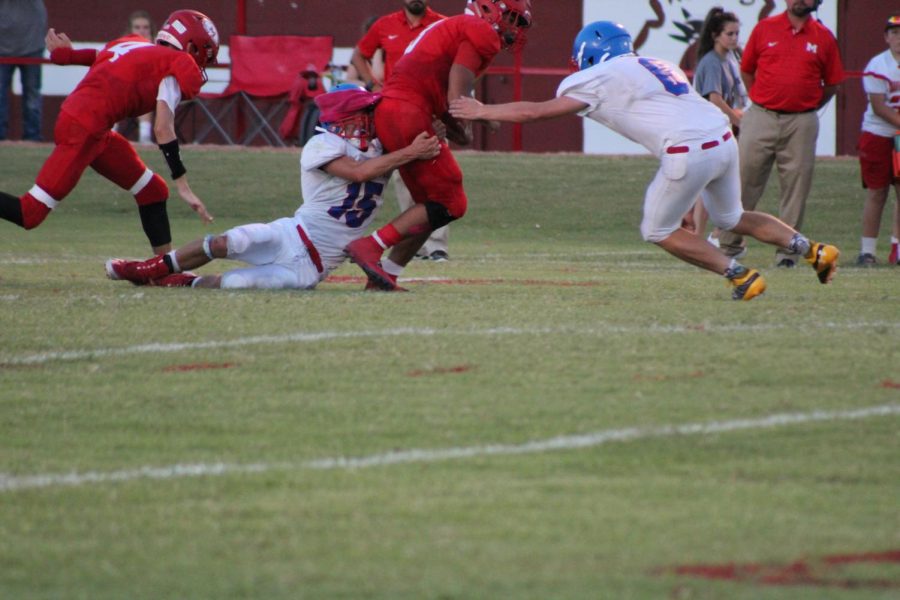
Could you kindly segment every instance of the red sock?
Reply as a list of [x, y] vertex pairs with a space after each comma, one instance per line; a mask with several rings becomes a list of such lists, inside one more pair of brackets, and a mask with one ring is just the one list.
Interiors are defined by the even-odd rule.
[[377, 231], [378, 238], [383, 242], [386, 247], [391, 247], [397, 244], [404, 238], [393, 225], [389, 223]]
[[153, 280], [169, 275], [172, 271], [170, 267], [170, 263], [166, 261], [167, 255], [162, 254], [137, 264], [136, 268], [145, 278]]

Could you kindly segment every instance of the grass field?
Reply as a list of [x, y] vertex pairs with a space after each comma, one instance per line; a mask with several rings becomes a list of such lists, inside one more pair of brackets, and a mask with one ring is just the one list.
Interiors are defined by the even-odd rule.
[[[900, 596], [900, 268], [842, 269], [831, 286], [820, 286], [811, 269], [775, 270], [772, 250], [754, 244], [745, 263], [765, 270], [768, 294], [749, 303], [732, 302], [724, 280], [680, 263], [639, 238], [640, 203], [656, 165], [649, 158], [462, 154], [471, 212], [451, 229], [451, 262], [418, 262], [407, 269], [409, 294], [364, 294], [355, 266], [347, 265], [315, 292], [232, 292], [134, 287], [104, 278], [103, 261], [110, 256], [143, 257], [148, 251], [131, 198], [92, 173], [36, 232], [0, 224], [0, 598], [434, 598], [888, 599]], [[192, 185], [218, 219], [208, 231], [179, 200], [169, 202], [177, 244], [233, 225], [290, 215], [299, 203], [297, 153], [185, 149]], [[804, 230], [841, 246], [848, 266], [856, 256], [862, 195], [854, 160], [821, 160]], [[17, 194], [27, 189], [50, 148], [0, 144], [0, 189]], [[143, 152], [152, 168], [167, 172], [157, 151]], [[775, 180], [762, 208], [774, 209]], [[395, 210], [390, 196], [382, 222]]]

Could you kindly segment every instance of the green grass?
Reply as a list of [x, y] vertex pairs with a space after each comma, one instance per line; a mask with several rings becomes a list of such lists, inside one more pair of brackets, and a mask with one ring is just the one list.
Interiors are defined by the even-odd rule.
[[[462, 153], [471, 212], [451, 229], [451, 262], [412, 264], [408, 277], [448, 278], [459, 283], [410, 282], [410, 294], [364, 294], [358, 282], [326, 282], [312, 293], [138, 288], [104, 279], [102, 262], [109, 256], [143, 257], [148, 251], [131, 198], [92, 172], [36, 232], [0, 227], [0, 598], [530, 598], [853, 599], [895, 598], [900, 586], [900, 564], [823, 565], [822, 556], [900, 550], [900, 432], [896, 415], [694, 435], [650, 437], [569, 450], [416, 462], [357, 469], [313, 469], [312, 460], [527, 442], [602, 431], [899, 405], [898, 268], [842, 268], [832, 286], [820, 286], [810, 269], [775, 270], [772, 250], [754, 243], [745, 263], [762, 269], [770, 282], [767, 295], [748, 303], [733, 303], [722, 279], [683, 264], [639, 239], [640, 205], [656, 162], [643, 158]], [[175, 240], [180, 243], [245, 222], [265, 221], [293, 213], [299, 200], [296, 152], [188, 149], [183, 152], [193, 187], [218, 219], [209, 230], [176, 198], [169, 202]], [[855, 160], [820, 160], [804, 229], [813, 237], [839, 244], [851, 265], [857, 252], [862, 194]], [[125, 472], [146, 467], [263, 464], [263, 471], [4, 489], [4, 477]], [[673, 574], [667, 567], [695, 564], [789, 564], [799, 559], [815, 567], [818, 584], [764, 585], [757, 581], [716, 581]], [[26, 191], [49, 148], [0, 144], [0, 191]], [[152, 169], [166, 172], [158, 151], [143, 152]], [[775, 179], [761, 208], [775, 208]], [[123, 351], [150, 342], [161, 344], [157, 351]], [[233, 266], [224, 261], [201, 270], [210, 273]], [[179, 371], [192, 363], [222, 368]], [[396, 211], [390, 196], [381, 223]], [[349, 264], [336, 274], [358, 275]]]

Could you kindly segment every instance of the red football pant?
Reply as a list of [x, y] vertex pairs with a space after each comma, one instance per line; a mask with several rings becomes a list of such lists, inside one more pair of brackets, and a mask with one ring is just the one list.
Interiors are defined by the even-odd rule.
[[[465, 214], [467, 207], [467, 199], [463, 187], [463, 178], [461, 170], [447, 144], [442, 144], [440, 154], [433, 159], [412, 161], [398, 169], [416, 204], [431, 201], [444, 205], [452, 216], [458, 219]], [[430, 114], [412, 103], [385, 97], [375, 108], [375, 131], [386, 152], [392, 152], [407, 147], [423, 130], [435, 135]]]
[[[36, 186], [22, 197], [22, 206], [27, 228], [35, 227], [46, 216], [46, 212], [67, 196], [75, 187], [84, 171], [89, 166], [101, 175], [134, 195], [139, 206], [165, 201], [168, 197], [168, 189], [163, 179], [148, 169], [129, 142], [119, 134], [109, 130], [91, 133], [65, 112], [61, 112], [57, 120], [54, 133], [56, 146], [42, 167], [36, 179]], [[42, 203], [46, 208], [37, 206]]]

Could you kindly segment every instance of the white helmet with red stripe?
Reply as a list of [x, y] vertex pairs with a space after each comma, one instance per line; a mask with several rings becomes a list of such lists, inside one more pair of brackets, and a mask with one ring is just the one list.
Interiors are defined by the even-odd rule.
[[212, 20], [204, 14], [198, 11], [186, 9], [176, 11], [169, 15], [157, 34], [155, 43], [164, 43], [189, 54], [194, 60], [202, 71], [207, 65], [215, 64], [219, 48], [219, 37], [217, 29]]

